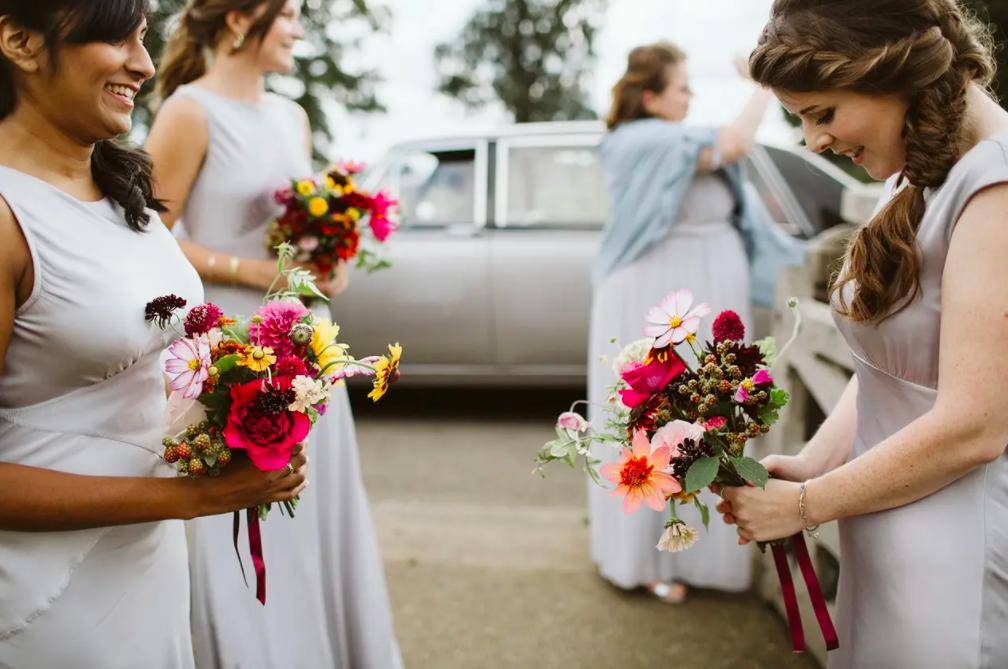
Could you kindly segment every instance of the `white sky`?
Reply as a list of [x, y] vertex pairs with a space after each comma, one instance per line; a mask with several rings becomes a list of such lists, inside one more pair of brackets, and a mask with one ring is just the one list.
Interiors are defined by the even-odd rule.
[[[433, 56], [434, 44], [455, 38], [472, 12], [481, 5], [481, 0], [384, 0], [394, 16], [385, 33], [365, 37], [362, 48], [347, 58], [349, 67], [366, 63], [380, 71], [385, 80], [377, 89], [388, 110], [387, 114], [349, 114], [335, 105], [329, 111], [336, 136], [334, 157], [373, 161], [394, 142], [504, 124], [510, 119], [500, 110], [469, 111], [458, 103], [437, 93]], [[688, 53], [691, 85], [696, 93], [688, 122], [709, 125], [731, 121], [751, 92], [753, 85], [740, 79], [733, 68], [733, 57], [748, 55], [768, 15], [771, 0], [612, 0], [596, 42], [598, 56], [591, 100], [600, 116], [608, 109], [610, 88], [622, 73], [628, 51], [635, 46], [665, 38], [677, 44]], [[787, 141], [793, 136], [776, 109], [771, 109], [761, 131], [761, 139]]]

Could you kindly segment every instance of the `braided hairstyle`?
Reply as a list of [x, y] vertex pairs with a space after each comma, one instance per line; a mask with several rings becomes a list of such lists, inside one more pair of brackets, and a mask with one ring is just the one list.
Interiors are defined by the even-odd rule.
[[[765, 87], [794, 92], [848, 90], [867, 95], [897, 94], [909, 102], [903, 127], [906, 161], [899, 183], [908, 182], [869, 223], [852, 238], [842, 270], [832, 283], [839, 302], [838, 311], [856, 322], [879, 323], [906, 307], [920, 291], [916, 234], [925, 210], [924, 189], [940, 187], [964, 150], [966, 100], [970, 84], [975, 83], [989, 91], [995, 70], [989, 30], [953, 0], [775, 0], [769, 22], [749, 60], [753, 78]], [[843, 290], [849, 282], [854, 289], [850, 301]]]
[[[103, 0], [99, 2], [83, 0], [0, 0], [0, 16], [7, 16], [16, 24], [43, 36], [53, 67], [59, 67], [59, 49], [61, 45], [73, 45], [94, 42], [119, 42], [127, 38], [141, 25], [149, 9], [147, 0]], [[114, 139], [102, 139], [95, 144], [91, 156], [91, 172], [95, 183], [103, 194], [121, 206], [128, 226], [135, 231], [141, 231], [149, 222], [148, 209], [160, 212], [166, 209], [153, 195], [151, 162], [146, 154]], [[18, 88], [14, 68], [4, 57], [0, 55], [0, 120], [14, 112], [18, 104]]]
[[611, 109], [606, 119], [607, 126], [611, 131], [621, 123], [649, 117], [643, 103], [643, 94], [645, 90], [658, 94], [662, 93], [669, 84], [669, 66], [677, 65], [686, 59], [685, 53], [673, 44], [662, 41], [650, 45], [637, 47], [630, 52], [626, 71], [613, 88], [612, 93], [613, 100]]
[[233, 11], [250, 14], [264, 4], [266, 9], [250, 28], [249, 34], [244, 36], [241, 44], [232, 48], [232, 52], [237, 52], [261, 42], [286, 4], [286, 0], [189, 0], [180, 15], [178, 24], [168, 40], [160, 63], [157, 81], [157, 98], [165, 101], [178, 87], [201, 77], [207, 71], [207, 52], [213, 50], [227, 34], [226, 16]]

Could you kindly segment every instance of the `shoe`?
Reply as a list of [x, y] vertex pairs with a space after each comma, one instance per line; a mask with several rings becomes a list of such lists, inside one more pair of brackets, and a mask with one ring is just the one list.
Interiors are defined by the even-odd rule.
[[645, 587], [649, 592], [664, 602], [670, 604], [680, 604], [684, 602], [687, 596], [688, 588], [685, 584], [676, 582], [670, 584], [662, 582], [656, 582]]

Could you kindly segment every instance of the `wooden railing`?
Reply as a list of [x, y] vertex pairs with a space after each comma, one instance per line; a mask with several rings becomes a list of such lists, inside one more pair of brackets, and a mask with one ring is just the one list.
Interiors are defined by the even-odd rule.
[[[802, 322], [799, 337], [775, 365], [775, 379], [792, 394], [790, 404], [782, 411], [780, 421], [765, 438], [754, 441], [754, 456], [760, 458], [771, 453], [797, 454], [838, 401], [852, 374], [852, 364], [847, 346], [836, 329], [827, 300], [827, 284], [853, 228], [844, 226], [830, 229], [815, 240], [808, 265], [787, 269], [778, 282], [776, 304], [780, 305], [772, 314], [771, 331], [780, 346], [789, 339], [794, 321], [792, 313], [785, 305], [789, 297], [798, 297]], [[831, 609], [835, 598], [840, 554], [836, 522], [820, 527], [819, 539], [810, 539], [809, 547], [826, 598]], [[795, 571], [794, 580], [798, 589], [806, 640], [810, 651], [825, 666], [825, 648], [800, 575]], [[778, 579], [770, 552], [761, 557], [761, 567], [757, 572], [757, 586], [761, 594], [784, 615]]]

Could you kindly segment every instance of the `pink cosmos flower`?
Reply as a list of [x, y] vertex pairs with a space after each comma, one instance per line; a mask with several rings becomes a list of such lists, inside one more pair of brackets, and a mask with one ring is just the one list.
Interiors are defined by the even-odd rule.
[[380, 191], [372, 197], [371, 208], [371, 215], [369, 220], [369, 224], [376, 239], [380, 242], [384, 242], [397, 228], [397, 224], [388, 217], [389, 210], [398, 206], [398, 201], [387, 196], [384, 192]]
[[259, 318], [259, 322], [250, 323], [249, 330], [250, 340], [257, 345], [272, 348], [275, 355], [279, 358], [286, 357], [294, 353], [294, 344], [290, 337], [293, 325], [310, 312], [301, 303], [282, 300], [272, 300], [255, 312], [255, 316]]
[[773, 383], [773, 379], [769, 371], [765, 369], [760, 369], [752, 377], [743, 380], [740, 384], [733, 398], [736, 403], [743, 404], [750, 400], [750, 395], [759, 387], [768, 385]]
[[586, 420], [579, 414], [575, 412], [568, 411], [561, 414], [558, 419], [557, 426], [562, 429], [569, 430], [579, 433], [588, 430], [589, 426]]
[[632, 441], [632, 450], [627, 448], [622, 449], [620, 462], [608, 462], [600, 468], [600, 473], [604, 478], [618, 484], [612, 495], [624, 497], [623, 509], [626, 514], [639, 510], [642, 502], [657, 512], [664, 509], [667, 497], [682, 490], [680, 483], [665, 471], [669, 464], [671, 454], [668, 446], [661, 446], [653, 449], [644, 430], [635, 431]]
[[666, 296], [658, 306], [652, 308], [646, 316], [645, 335], [656, 338], [653, 348], [663, 348], [669, 345], [676, 345], [697, 332], [701, 318], [711, 312], [706, 304], [693, 305], [693, 293], [687, 289], [681, 289]]
[[686, 370], [686, 366], [674, 351], [668, 350], [656, 355], [652, 351], [643, 362], [630, 362], [621, 373], [621, 377], [631, 388], [619, 390], [622, 402], [627, 407], [632, 409], [644, 402], [655, 393], [663, 389], [675, 378]]
[[170, 376], [169, 387], [174, 391], [182, 391], [182, 397], [189, 399], [198, 398], [202, 392], [204, 382], [208, 376], [208, 370], [212, 363], [209, 343], [203, 335], [193, 338], [185, 338], [176, 340], [168, 349], [171, 356], [165, 363], [165, 371]]

